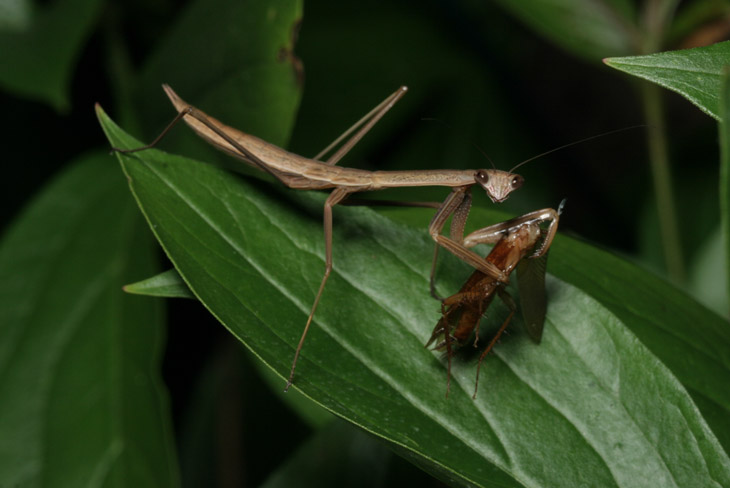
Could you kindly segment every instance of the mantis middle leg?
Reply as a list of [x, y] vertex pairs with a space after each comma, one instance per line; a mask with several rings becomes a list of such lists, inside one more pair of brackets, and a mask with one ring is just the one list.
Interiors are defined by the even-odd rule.
[[296, 365], [303, 345], [322, 294], [329, 276], [331, 272], [333, 263], [332, 258], [332, 207], [344, 200], [352, 192], [344, 188], [336, 188], [329, 196], [324, 205], [324, 220], [325, 252], [325, 271], [305, 326], [296, 349], [289, 376], [285, 389], [286, 392], [292, 384]]

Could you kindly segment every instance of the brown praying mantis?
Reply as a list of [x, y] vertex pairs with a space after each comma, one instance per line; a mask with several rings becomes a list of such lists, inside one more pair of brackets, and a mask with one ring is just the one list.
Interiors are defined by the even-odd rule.
[[[532, 212], [473, 232], [464, 239], [464, 246], [471, 247], [479, 243], [496, 244], [485, 259], [503, 272], [508, 275], [517, 267], [518, 279], [523, 315], [529, 336], [535, 343], [540, 343], [546, 311], [544, 280], [547, 254], [556, 232], [560, 215], [565, 203], [564, 199], [557, 211], [549, 208]], [[492, 349], [510, 322], [516, 310], [515, 302], [505, 289], [505, 283], [476, 269], [458, 292], [442, 301], [442, 316], [435, 327], [426, 348], [443, 336], [433, 349], [446, 350], [447, 362], [447, 397], [450, 389], [453, 341], [462, 346], [474, 332], [474, 347], [477, 345], [480, 320], [497, 294], [510, 311], [508, 316], [480, 355], [478, 364], [473, 398], [476, 398], [481, 363]], [[543, 230], [540, 225], [549, 221], [547, 229]]]
[[[184, 101], [167, 85], [162, 86], [179, 114], [166, 127], [150, 144], [134, 149], [113, 149], [118, 152], [127, 154], [153, 147], [182, 119], [202, 138], [217, 148], [271, 175], [289, 188], [307, 190], [333, 189], [324, 203], [325, 271], [301, 337], [297, 346], [285, 390], [291, 386], [298, 358], [328, 278], [332, 269], [332, 208], [343, 201], [353, 193], [399, 187], [442, 186], [453, 188], [442, 204], [430, 203], [412, 205], [438, 208], [428, 227], [429, 233], [436, 243], [431, 272], [431, 289], [434, 296], [434, 272], [439, 246], [443, 247], [490, 278], [500, 283], [507, 283], [509, 273], [469, 249], [463, 242], [464, 227], [471, 205], [470, 188], [478, 184], [495, 204], [506, 200], [512, 192], [522, 186], [524, 179], [513, 172], [494, 169], [458, 170], [371, 171], [335, 166], [339, 161], [407, 91], [405, 85], [394, 92], [312, 159], [294, 154], [237, 129], [227, 126]], [[440, 234], [445, 224], [453, 215], [449, 237]], [[341, 143], [340, 148], [324, 161], [319, 159]]]

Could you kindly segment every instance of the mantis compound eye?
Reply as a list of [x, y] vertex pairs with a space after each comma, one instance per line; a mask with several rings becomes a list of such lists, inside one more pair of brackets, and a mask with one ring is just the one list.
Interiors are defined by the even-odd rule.
[[523, 185], [524, 181], [523, 177], [519, 175], [515, 175], [511, 182], [511, 187], [514, 191], [515, 190], [519, 188]]
[[489, 176], [487, 172], [483, 170], [480, 170], [475, 173], [475, 180], [481, 185], [485, 185], [489, 180]]

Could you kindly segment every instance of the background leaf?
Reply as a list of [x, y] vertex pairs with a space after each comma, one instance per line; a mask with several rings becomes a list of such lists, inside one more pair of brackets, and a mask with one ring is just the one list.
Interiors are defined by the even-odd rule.
[[516, 2], [501, 0], [497, 3], [554, 43], [567, 51], [591, 61], [605, 57], [606, 53], [623, 54], [631, 52], [632, 45], [637, 34], [634, 24], [636, 14], [634, 5], [624, 0], [532, 0]]
[[126, 285], [122, 288], [128, 293], [160, 297], [177, 298], [195, 298], [176, 270], [172, 269], [141, 281]]
[[[395, 225], [367, 209], [339, 208], [335, 236], [335, 268], [298, 365], [294, 385], [321, 405], [419, 457], [419, 463], [441, 479], [481, 485], [579, 485], [589, 479], [602, 486], [674, 482], [699, 486], [715, 478], [730, 482], [730, 461], [680, 383], [607, 309], [570, 285], [553, 280], [550, 285], [550, 311], [542, 346], [535, 346], [519, 331], [484, 365], [482, 389], [476, 402], [471, 400], [475, 365], [466, 358], [456, 366], [451, 397], [444, 399], [445, 370], [437, 355], [422, 346], [439, 314], [428, 294], [428, 265], [432, 247], [426, 232]], [[321, 195], [301, 194], [247, 181], [212, 167], [153, 150], [121, 158], [133, 191], [163, 247], [192, 290], [220, 321], [281, 376], [285, 377], [322, 272]], [[139, 145], [102, 117], [103, 124], [114, 146], [133, 147]], [[569, 466], [559, 460], [569, 451], [572, 460]], [[561, 245], [556, 245], [550, 258], [561, 254]], [[714, 367], [726, 372], [728, 367], [721, 362]], [[667, 421], [657, 426], [657, 415]], [[499, 308], [492, 317], [499, 321]]]
[[[134, 104], [144, 110], [147, 115], [139, 123], [148, 134], [156, 134], [174, 117], [174, 111], [161, 90], [161, 83], [168, 83], [185, 99], [193, 99], [216, 109], [216, 113], [236, 126], [256, 127], [256, 135], [276, 144], [286, 145], [291, 129], [291, 122], [297, 111], [303, 79], [302, 66], [293, 51], [302, 13], [301, 2], [278, 0], [266, 2], [214, 0], [193, 2], [188, 5], [169, 34], [150, 57], [138, 79], [139, 93], [135, 93]], [[182, 131], [173, 131], [166, 140], [166, 147], [174, 147], [188, 154], [204, 155], [209, 160], [228, 164], [230, 160], [194, 138], [190, 138]], [[180, 63], [178, 55], [182, 52], [186, 53], [186, 63]], [[193, 31], [198, 34], [194, 37], [189, 34]]]
[[0, 25], [0, 85], [5, 89], [25, 97], [51, 104], [56, 110], [69, 110], [69, 88], [70, 80], [84, 42], [89, 36], [103, 4], [100, 0], [58, 0], [45, 3], [41, 6], [28, 2], [23, 5], [18, 2], [13, 10], [16, 14], [4, 18], [9, 21]]
[[723, 77], [720, 95], [720, 106], [721, 122], [719, 125], [719, 134], [721, 163], [720, 166], [720, 204], [722, 220], [720, 226], [721, 230], [720, 239], [724, 252], [725, 263], [724, 263], [726, 283], [726, 292], [730, 292], [730, 272], [727, 270], [730, 262], [730, 69], [726, 66], [723, 72]]
[[[261, 488], [285, 488], [293, 486], [304, 486], [333, 487], [343, 486], [354, 487], [386, 486], [398, 480], [387, 480], [389, 459], [393, 455], [383, 444], [367, 433], [342, 421], [336, 421], [321, 429], [291, 457], [289, 461], [279, 469], [263, 484]], [[363, 456], [352, 456], [351, 452], [360, 452]]]
[[710, 46], [684, 50], [666, 52], [642, 56], [633, 56], [621, 58], [609, 58], [603, 61], [609, 66], [647, 80], [681, 94], [704, 112], [717, 120], [721, 120], [719, 109], [719, 97], [721, 85], [723, 67], [730, 64], [730, 40]]
[[[79, 486], [133, 483], [138, 486], [163, 487], [178, 484], [166, 394], [160, 378], [159, 366], [163, 337], [161, 303], [119, 293], [124, 282], [154, 272], [154, 252], [121, 179], [110, 170], [108, 154], [96, 153], [81, 159], [47, 188], [8, 231], [0, 248], [0, 309], [4, 310], [0, 328], [0, 447], [0, 486]], [[118, 224], [110, 229], [105, 225], [111, 220]]]
[[721, 270], [726, 269], [727, 255], [726, 236], [719, 226], [703, 246], [698, 251], [693, 266], [689, 284], [692, 294], [703, 304], [721, 316], [725, 316], [730, 308], [730, 298], [728, 294], [728, 283], [727, 274]]

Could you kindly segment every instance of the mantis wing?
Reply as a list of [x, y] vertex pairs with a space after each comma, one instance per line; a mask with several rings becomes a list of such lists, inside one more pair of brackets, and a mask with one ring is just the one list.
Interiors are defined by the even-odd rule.
[[544, 325], [547, 305], [545, 287], [545, 277], [548, 253], [539, 257], [523, 259], [517, 266], [517, 281], [520, 298], [520, 304], [524, 320], [529, 337], [536, 343], [540, 343]]

